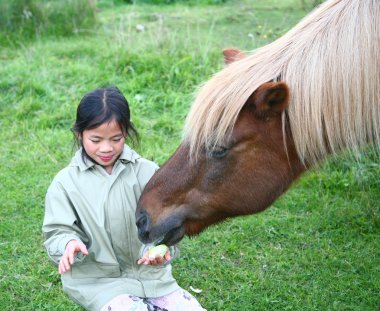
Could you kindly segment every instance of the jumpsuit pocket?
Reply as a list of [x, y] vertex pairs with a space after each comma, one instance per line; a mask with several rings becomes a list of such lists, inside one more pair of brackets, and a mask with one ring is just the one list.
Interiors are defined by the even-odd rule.
[[79, 263], [71, 267], [71, 276], [73, 279], [92, 278], [115, 278], [121, 276], [121, 272], [119, 264], [92, 263]]

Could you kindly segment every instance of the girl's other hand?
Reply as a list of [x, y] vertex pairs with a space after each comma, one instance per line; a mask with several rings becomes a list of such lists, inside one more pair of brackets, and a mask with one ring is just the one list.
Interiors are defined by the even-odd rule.
[[58, 267], [58, 271], [60, 274], [64, 274], [65, 272], [69, 271], [71, 267], [74, 263], [74, 259], [76, 255], [80, 252], [85, 255], [88, 255], [88, 251], [86, 246], [83, 242], [75, 240], [72, 240], [68, 242], [66, 246], [65, 251], [59, 263]]
[[168, 250], [164, 256], [157, 255], [153, 258], [149, 258], [148, 252], [145, 253], [142, 258], [140, 258], [137, 262], [137, 264], [149, 265], [156, 266], [163, 266], [166, 262], [170, 262], [171, 258], [170, 251]]

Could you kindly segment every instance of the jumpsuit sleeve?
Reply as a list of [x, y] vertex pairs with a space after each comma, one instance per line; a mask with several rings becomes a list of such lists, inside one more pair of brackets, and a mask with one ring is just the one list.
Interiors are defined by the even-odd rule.
[[[63, 187], [55, 179], [48, 189], [45, 200], [45, 214], [42, 228], [45, 238], [44, 245], [47, 251], [49, 258], [56, 264], [58, 264], [65, 250], [67, 243], [71, 240], [76, 240], [81, 241], [87, 245], [88, 241], [85, 234], [79, 225], [81, 221], [79, 221], [73, 205]], [[74, 261], [81, 261], [85, 257], [79, 252]]]

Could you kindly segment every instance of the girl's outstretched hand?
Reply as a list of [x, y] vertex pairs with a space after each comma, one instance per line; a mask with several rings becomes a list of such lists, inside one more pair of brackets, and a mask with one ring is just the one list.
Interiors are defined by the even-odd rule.
[[161, 254], [156, 254], [154, 257], [150, 256], [149, 257], [149, 252], [146, 252], [143, 256], [143, 257], [138, 260], [137, 263], [138, 264], [148, 265], [159, 266], [163, 266], [166, 262], [170, 262], [171, 258], [170, 252], [171, 251], [167, 250], [164, 256], [159, 255]]
[[65, 272], [69, 271], [71, 267], [74, 263], [74, 259], [76, 255], [80, 252], [85, 255], [88, 255], [88, 251], [86, 246], [83, 242], [75, 240], [72, 240], [68, 242], [66, 246], [65, 251], [59, 263], [58, 267], [58, 271], [60, 274], [64, 274]]

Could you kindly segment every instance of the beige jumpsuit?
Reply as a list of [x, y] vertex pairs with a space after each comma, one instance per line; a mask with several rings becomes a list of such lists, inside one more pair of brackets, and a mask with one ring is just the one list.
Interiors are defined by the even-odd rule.
[[85, 243], [89, 252], [88, 256], [78, 255], [70, 271], [62, 275], [63, 290], [75, 301], [89, 310], [99, 310], [104, 304], [120, 294], [129, 294], [140, 297], [159, 297], [173, 292], [180, 288], [173, 277], [171, 271], [171, 265], [164, 267], [155, 267], [135, 264], [139, 258], [142, 245], [137, 236], [137, 229], [135, 223], [135, 211], [137, 202], [147, 182], [158, 168], [156, 164], [141, 157], [126, 145], [119, 159], [115, 163], [112, 174], [108, 174], [103, 167], [88, 160], [84, 161], [79, 149], [68, 166], [57, 174], [47, 191], [43, 229], [46, 239], [44, 244], [51, 259], [58, 264], [68, 241], [75, 239]]

